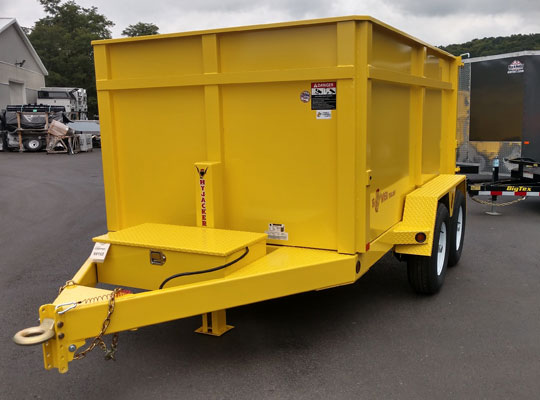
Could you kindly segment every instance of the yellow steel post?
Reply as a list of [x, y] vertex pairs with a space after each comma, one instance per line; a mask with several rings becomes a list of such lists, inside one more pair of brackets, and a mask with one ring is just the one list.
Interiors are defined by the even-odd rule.
[[[356, 243], [357, 252], [361, 253], [367, 251], [366, 247], [368, 239], [369, 221], [369, 206], [367, 186], [370, 186], [371, 175], [371, 171], [368, 171], [367, 162], [367, 158], [363, 150], [367, 147], [367, 139], [369, 128], [369, 116], [371, 112], [371, 80], [368, 79], [369, 71], [368, 67], [372, 56], [372, 24], [367, 21], [362, 21], [358, 30], [357, 43], [357, 75], [358, 83], [356, 88], [357, 92], [357, 113], [358, 135], [356, 146], [357, 155], [363, 155], [357, 159], [357, 175], [361, 183], [360, 191], [357, 195], [357, 212], [356, 225], [357, 245]], [[357, 278], [367, 271], [369, 267], [363, 263], [360, 270], [357, 274]]]
[[202, 326], [194, 332], [199, 333], [215, 336], [220, 336], [235, 327], [226, 324], [226, 310], [218, 310], [210, 313], [206, 313], [202, 315]]
[[[214, 228], [222, 225], [223, 221], [222, 186], [222, 171], [220, 162], [199, 162], [195, 164], [197, 172], [196, 211], [197, 226], [210, 228]], [[220, 336], [234, 327], [226, 324], [226, 311], [225, 309], [202, 314], [202, 326], [194, 332], [216, 336]]]
[[[341, 253], [352, 254], [356, 253], [355, 242], [355, 222], [356, 176], [355, 163], [356, 109], [354, 99], [355, 79], [342, 79], [337, 82], [337, 98], [338, 110], [337, 115], [337, 198], [338, 202], [337, 221], [337, 250]], [[356, 44], [355, 30], [356, 24], [353, 20], [337, 23], [337, 66], [354, 66], [355, 62]]]
[[[423, 119], [425, 91], [425, 87], [421, 86], [411, 86], [411, 99], [409, 129], [410, 140], [409, 143], [409, 174], [411, 183], [417, 187], [421, 186], [423, 182], [422, 175], [422, 161]], [[411, 53], [411, 74], [420, 77], [424, 77], [424, 67], [426, 59], [426, 48], [422, 46], [413, 49]]]
[[453, 174], [455, 169], [456, 130], [457, 106], [457, 85], [458, 67], [461, 62], [461, 57], [450, 62], [441, 63], [441, 67], [443, 78], [451, 83], [451, 90], [447, 90], [443, 91], [442, 104], [442, 122], [441, 127], [442, 131], [441, 136], [441, 165], [440, 169], [441, 173]]
[[[105, 186], [105, 191], [107, 222], [108, 230], [115, 231], [123, 228], [123, 224], [121, 212], [122, 183], [119, 177], [119, 165], [120, 161], [116, 155], [118, 152], [118, 146], [115, 139], [113, 118], [114, 115], [112, 93], [106, 89], [97, 91], [98, 104], [100, 120], [102, 147], [102, 157], [104, 181], [113, 183]], [[109, 48], [104, 45], [94, 45], [96, 80], [96, 84], [112, 79], [110, 67], [110, 61]]]

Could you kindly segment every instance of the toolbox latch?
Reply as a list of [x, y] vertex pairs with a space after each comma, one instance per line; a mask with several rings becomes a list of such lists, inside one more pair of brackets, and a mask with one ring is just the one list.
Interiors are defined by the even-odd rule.
[[150, 263], [153, 265], [164, 265], [166, 261], [166, 256], [160, 251], [152, 251], [151, 249], [150, 254]]

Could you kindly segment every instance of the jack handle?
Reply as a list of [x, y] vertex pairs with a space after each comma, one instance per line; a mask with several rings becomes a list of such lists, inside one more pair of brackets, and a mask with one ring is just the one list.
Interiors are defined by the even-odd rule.
[[27, 328], [19, 331], [13, 336], [13, 340], [16, 344], [24, 346], [35, 345], [43, 343], [51, 339], [55, 336], [54, 323], [54, 319], [46, 318], [45, 317], [39, 326]]

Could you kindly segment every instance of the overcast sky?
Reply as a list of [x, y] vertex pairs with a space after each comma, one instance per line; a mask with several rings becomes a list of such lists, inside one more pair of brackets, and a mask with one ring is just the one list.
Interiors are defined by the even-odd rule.
[[[132, 0], [75, 0], [82, 7], [96, 6], [99, 12], [114, 22], [113, 37], [119, 37], [126, 26], [140, 21], [153, 23], [159, 26], [161, 33], [165, 33], [296, 20], [347, 15], [369, 15], [434, 45], [445, 45], [490, 36], [505, 36], [516, 33], [540, 33], [540, 0], [338, 0], [332, 1], [312, 0]], [[41, 6], [37, 0], [0, 0], [0, 17], [15, 17], [22, 26], [31, 27], [36, 20], [44, 16]]]

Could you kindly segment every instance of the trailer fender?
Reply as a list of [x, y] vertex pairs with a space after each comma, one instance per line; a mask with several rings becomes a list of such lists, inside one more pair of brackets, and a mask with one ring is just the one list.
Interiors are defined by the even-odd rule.
[[[433, 237], [433, 232], [438, 204], [439, 202], [443, 202], [452, 214], [455, 194], [455, 189], [465, 191], [465, 176], [459, 175], [440, 175], [421, 187], [415, 190], [406, 196], [402, 223], [398, 223], [384, 238], [384, 242], [389, 242], [395, 245], [394, 252], [402, 254], [408, 254], [415, 255], [430, 256], [432, 247]], [[419, 243], [416, 235], [422, 232], [427, 236], [423, 242]]]

